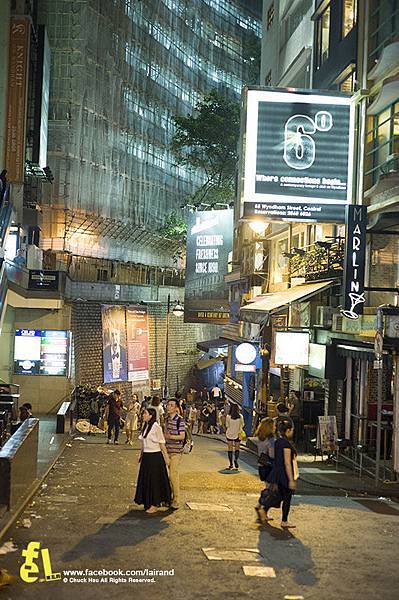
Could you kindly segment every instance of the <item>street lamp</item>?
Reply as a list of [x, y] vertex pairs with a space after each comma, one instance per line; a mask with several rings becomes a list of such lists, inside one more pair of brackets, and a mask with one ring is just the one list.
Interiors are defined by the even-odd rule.
[[184, 307], [178, 301], [173, 308], [172, 311], [174, 316], [179, 317], [183, 316], [184, 314]]
[[[167, 303], [166, 327], [165, 354], [164, 380], [163, 394], [163, 398], [165, 399], [169, 396], [168, 383], [168, 363], [169, 341], [169, 327], [170, 319], [171, 305], [170, 294], [168, 294]], [[174, 316], [179, 317], [183, 316], [184, 312], [184, 307], [177, 300], [172, 308], [172, 312]]]

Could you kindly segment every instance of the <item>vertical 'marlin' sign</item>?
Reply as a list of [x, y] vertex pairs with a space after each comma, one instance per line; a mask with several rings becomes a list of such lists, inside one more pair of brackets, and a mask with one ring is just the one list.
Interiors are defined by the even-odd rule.
[[367, 220], [367, 207], [363, 206], [350, 205], [346, 207], [346, 242], [343, 289], [344, 297], [343, 308], [341, 312], [344, 316], [350, 319], [358, 319], [363, 312], [363, 306], [365, 302], [364, 289], [365, 281], [366, 234]]

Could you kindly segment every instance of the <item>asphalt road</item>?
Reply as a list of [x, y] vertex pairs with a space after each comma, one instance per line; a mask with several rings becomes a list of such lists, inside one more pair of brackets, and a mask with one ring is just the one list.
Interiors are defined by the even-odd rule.
[[[256, 525], [254, 507], [260, 487], [254, 458], [246, 453], [239, 473], [220, 473], [227, 464], [225, 446], [217, 440], [196, 438], [193, 454], [183, 457], [182, 478], [183, 496], [186, 502], [202, 504], [201, 510], [192, 510], [186, 505], [176, 512], [163, 512], [150, 517], [132, 503], [137, 472], [138, 443], [133, 449], [125, 445], [107, 446], [102, 437], [71, 442], [47, 479], [46, 484], [5, 540], [14, 542], [18, 550], [0, 556], [0, 564], [18, 577], [13, 584], [0, 590], [0, 599], [89, 600], [103, 598], [166, 599], [239, 599], [249, 597], [279, 600], [287, 596], [301, 596], [305, 599], [342, 600], [397, 599], [399, 579], [396, 567], [399, 560], [399, 504], [375, 499], [368, 502], [329, 491], [327, 496], [319, 488], [300, 487], [294, 501], [291, 518], [298, 528], [288, 531], [281, 530], [279, 510], [272, 511], [275, 520], [266, 526]], [[19, 577], [19, 570], [24, 561], [21, 553], [34, 540], [49, 550], [52, 571], [62, 573], [60, 581], [24, 583]], [[132, 571], [134, 575], [101, 576], [87, 574], [85, 570], [101, 570]], [[253, 572], [255, 567], [261, 567], [263, 577], [244, 574], [244, 567]], [[39, 553], [39, 578], [44, 579], [43, 568]], [[22, 519], [30, 519], [31, 527], [22, 528]], [[206, 553], [228, 560], [208, 560]], [[82, 574], [71, 575], [68, 571], [81, 570]], [[151, 574], [151, 570], [163, 570], [164, 574]]]

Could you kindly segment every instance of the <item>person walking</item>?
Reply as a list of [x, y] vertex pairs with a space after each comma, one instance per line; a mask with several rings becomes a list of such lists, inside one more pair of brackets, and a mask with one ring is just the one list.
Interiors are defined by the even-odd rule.
[[105, 413], [105, 417], [108, 422], [108, 429], [107, 444], [111, 444], [112, 433], [114, 430], [114, 444], [119, 444], [118, 440], [120, 428], [120, 420], [122, 405], [121, 393], [119, 389], [115, 389], [109, 397], [108, 402]]
[[151, 408], [154, 408], [156, 412], [156, 417], [157, 423], [163, 426], [163, 419], [165, 411], [161, 403], [161, 398], [157, 395], [156, 395], [152, 397], [151, 406]]
[[199, 426], [198, 433], [207, 433], [208, 427], [209, 408], [207, 402], [204, 402], [201, 409], [199, 417]]
[[282, 516], [281, 527], [288, 528], [296, 527], [288, 521], [292, 496], [296, 488], [296, 480], [298, 479], [297, 452], [292, 442], [294, 433], [294, 425], [292, 420], [289, 418], [279, 420], [278, 427], [279, 436], [275, 442], [274, 451], [275, 458], [273, 468], [267, 479], [269, 483], [269, 493], [264, 494], [262, 493], [259, 502], [261, 507], [257, 513], [262, 521], [268, 520], [268, 511], [272, 506], [281, 505], [282, 511]]
[[262, 419], [256, 431], [258, 458], [258, 469], [260, 480], [266, 482], [274, 466], [274, 457], [275, 435], [276, 427], [274, 419], [269, 417]]
[[170, 399], [167, 404], [167, 416], [165, 420], [165, 432], [166, 448], [170, 459], [169, 472], [170, 479], [173, 497], [171, 508], [176, 509], [180, 508], [180, 475], [179, 471], [184, 447], [185, 429], [185, 422], [178, 412], [178, 401], [175, 399]]
[[[226, 437], [228, 448], [229, 465], [228, 470], [238, 470], [239, 467], [238, 462], [240, 450], [240, 439], [239, 437], [240, 433], [243, 429], [244, 422], [238, 404], [232, 402], [230, 406], [230, 411], [225, 418], [225, 425]], [[234, 453], [234, 468], [233, 465], [233, 451]]]
[[193, 432], [196, 423], [197, 421], [198, 413], [197, 409], [194, 404], [192, 404], [189, 409], [188, 418], [189, 426], [191, 434], [193, 435], [194, 431]]
[[222, 391], [218, 385], [217, 383], [211, 390], [211, 396], [217, 407], [219, 406], [219, 404], [222, 400], [223, 394], [222, 396]]
[[217, 413], [216, 408], [214, 404], [210, 404], [209, 408], [208, 423], [208, 433], [214, 433], [214, 434], [218, 432], [217, 427]]
[[138, 398], [138, 394], [134, 393], [131, 400], [123, 407], [126, 411], [125, 430], [126, 435], [126, 439], [125, 443], [128, 444], [133, 445], [133, 432], [137, 430], [138, 426], [138, 417], [141, 407]]
[[156, 422], [157, 415], [155, 409], [151, 407], [143, 410], [143, 428], [139, 438], [142, 444], [142, 448], [139, 457], [140, 468], [139, 471], [134, 502], [139, 505], [144, 505], [144, 509], [148, 515], [156, 512], [161, 504], [171, 505], [171, 488], [167, 471], [170, 462], [168, 454], [166, 450], [164, 435], [161, 426]]

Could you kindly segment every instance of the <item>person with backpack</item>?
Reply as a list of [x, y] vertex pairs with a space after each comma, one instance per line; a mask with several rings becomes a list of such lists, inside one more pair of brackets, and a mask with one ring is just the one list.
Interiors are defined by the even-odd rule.
[[185, 443], [186, 431], [186, 427], [184, 419], [178, 414], [179, 404], [177, 399], [170, 399], [167, 404], [167, 416], [165, 420], [165, 433], [166, 447], [169, 457], [170, 462], [169, 467], [169, 474], [173, 496], [171, 508], [177, 510], [180, 506], [180, 475], [179, 470]]

